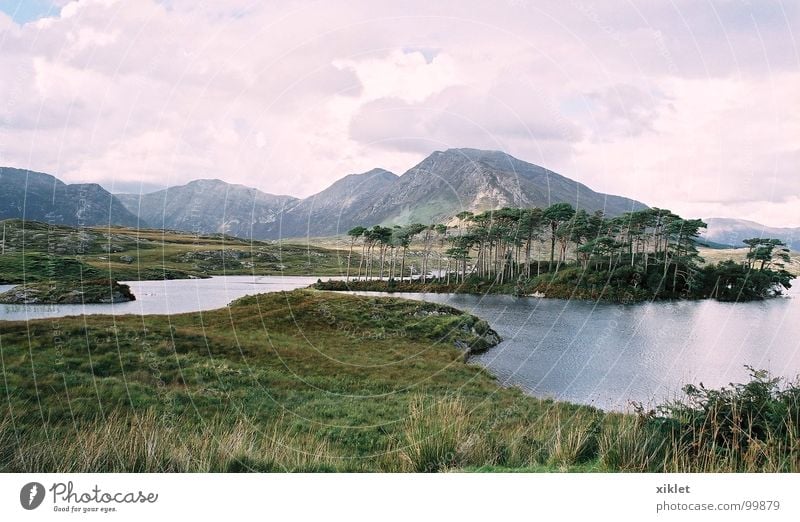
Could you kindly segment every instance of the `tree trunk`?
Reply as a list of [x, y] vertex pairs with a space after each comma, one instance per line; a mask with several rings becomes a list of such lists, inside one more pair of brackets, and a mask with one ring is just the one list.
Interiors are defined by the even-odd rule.
[[351, 260], [353, 249], [355, 238], [354, 236], [351, 240], [349, 251], [347, 259], [346, 278], [346, 282], [349, 283], [350, 272]]

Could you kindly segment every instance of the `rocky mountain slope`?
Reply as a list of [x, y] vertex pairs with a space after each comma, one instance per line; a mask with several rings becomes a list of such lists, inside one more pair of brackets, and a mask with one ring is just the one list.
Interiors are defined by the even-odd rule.
[[97, 184], [66, 184], [51, 175], [32, 171], [5, 167], [0, 167], [0, 219], [19, 218], [56, 224], [76, 226], [105, 225], [112, 224], [137, 227], [138, 219], [116, 197]]
[[440, 221], [464, 211], [480, 211], [505, 207], [546, 207], [554, 203], [566, 202], [589, 211], [603, 210], [609, 215], [617, 215], [630, 210], [646, 208], [646, 204], [626, 198], [598, 193], [579, 183], [542, 167], [522, 161], [502, 152], [471, 149], [450, 149], [443, 152], [437, 151], [398, 178], [389, 191], [377, 194], [377, 199], [367, 211], [356, 217], [356, 221], [371, 223], [398, 223], [417, 222], [426, 223]]
[[212, 233], [219, 232], [246, 238], [269, 238], [280, 232], [280, 216], [287, 206], [297, 202], [297, 198], [268, 194], [247, 186], [231, 184], [215, 179], [194, 180], [187, 184], [145, 194], [119, 194], [120, 201], [132, 212], [138, 215], [152, 227], [199, 233]]

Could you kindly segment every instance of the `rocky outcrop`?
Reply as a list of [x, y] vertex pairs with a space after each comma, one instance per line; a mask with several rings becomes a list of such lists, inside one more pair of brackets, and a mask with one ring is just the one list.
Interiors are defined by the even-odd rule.
[[454, 346], [463, 352], [463, 357], [465, 362], [473, 355], [482, 353], [502, 342], [502, 337], [490, 327], [487, 321], [449, 306], [427, 304], [415, 311], [414, 316], [418, 318], [439, 317], [455, 317], [456, 322], [446, 335], [450, 338]]
[[20, 285], [0, 294], [0, 303], [9, 304], [106, 304], [127, 302], [135, 300], [135, 296], [131, 292], [129, 286], [113, 280], [102, 279], [79, 282], [43, 282]]

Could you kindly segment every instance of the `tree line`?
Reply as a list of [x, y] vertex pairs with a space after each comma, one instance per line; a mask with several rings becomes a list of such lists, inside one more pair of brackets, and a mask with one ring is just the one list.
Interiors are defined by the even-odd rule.
[[[703, 266], [697, 247], [700, 231], [708, 226], [701, 219], [685, 219], [669, 210], [652, 208], [628, 212], [616, 217], [606, 217], [601, 211], [590, 213], [566, 203], [558, 203], [545, 208], [506, 208], [478, 213], [464, 212], [458, 214], [452, 224], [414, 224], [390, 227], [377, 225], [370, 228], [356, 227], [349, 231], [350, 243], [346, 272], [346, 281], [398, 281], [439, 282], [447, 285], [475, 280], [488, 281], [500, 285], [533, 281], [545, 276], [578, 284], [610, 284], [651, 293], [727, 298], [738, 296], [748, 285], [746, 296], [764, 295], [777, 286], [789, 287], [791, 278], [783, 265], [789, 261], [789, 252], [784, 243], [776, 239], [753, 238], [745, 241], [748, 251], [745, 262]], [[413, 243], [418, 263], [408, 265], [407, 258]], [[358, 242], [360, 249], [357, 266], [351, 263]], [[597, 274], [606, 276], [605, 282]]]

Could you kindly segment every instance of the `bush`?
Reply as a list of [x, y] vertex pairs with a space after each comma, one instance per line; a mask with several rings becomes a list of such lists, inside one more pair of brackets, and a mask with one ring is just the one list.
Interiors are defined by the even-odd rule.
[[458, 399], [445, 399], [434, 402], [427, 402], [421, 397], [414, 397], [411, 402], [408, 416], [403, 425], [403, 446], [399, 453], [411, 472], [436, 472], [461, 465], [463, 461], [462, 443], [466, 442], [469, 423], [469, 414], [462, 400]]

